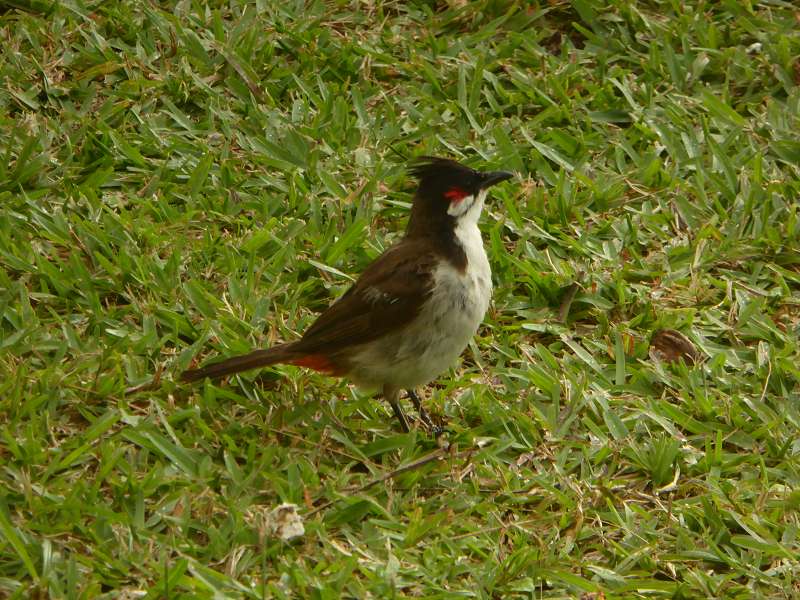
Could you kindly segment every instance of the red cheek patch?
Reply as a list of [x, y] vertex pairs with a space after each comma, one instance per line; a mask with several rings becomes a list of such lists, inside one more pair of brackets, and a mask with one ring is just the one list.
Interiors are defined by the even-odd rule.
[[468, 193], [462, 189], [457, 187], [453, 187], [446, 191], [444, 194], [445, 197], [452, 202], [456, 202], [460, 201], [468, 195]]

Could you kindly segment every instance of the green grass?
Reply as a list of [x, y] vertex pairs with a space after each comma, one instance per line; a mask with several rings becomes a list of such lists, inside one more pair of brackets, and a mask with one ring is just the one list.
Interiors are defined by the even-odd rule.
[[[28, 0], [0, 7], [0, 587], [0, 597], [106, 598], [385, 598], [578, 598], [587, 592], [611, 598], [800, 598], [800, 210], [800, 16], [792, 2], [587, 2], [276, 2], [104, 2]], [[437, 445], [424, 432], [399, 433], [387, 407], [330, 378], [289, 366], [241, 376], [219, 385], [178, 386], [175, 374], [194, 362], [294, 338], [403, 230], [413, 187], [404, 163], [419, 154], [447, 155], [481, 167], [515, 169], [521, 178], [497, 188], [482, 225], [494, 272], [494, 304], [462, 362], [427, 391], [427, 407], [449, 423], [451, 449], [426, 462]], [[707, 359], [696, 367], [651, 361], [648, 339], [660, 327], [684, 332]], [[307, 534], [290, 545], [268, 535], [264, 516], [282, 501], [299, 504]], [[157, 389], [126, 394], [158, 373]], [[570, 306], [563, 301], [574, 283], [578, 290]]]

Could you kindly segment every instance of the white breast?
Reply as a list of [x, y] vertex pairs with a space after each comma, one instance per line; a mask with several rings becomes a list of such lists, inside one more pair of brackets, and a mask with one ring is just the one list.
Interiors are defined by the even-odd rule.
[[471, 204], [460, 218], [455, 229], [455, 234], [467, 257], [467, 268], [462, 272], [444, 261], [433, 274], [434, 285], [431, 294], [417, 317], [405, 330], [396, 332], [383, 339], [369, 344], [353, 357], [351, 364], [355, 367], [350, 374], [354, 382], [365, 387], [377, 387], [387, 384], [402, 388], [412, 388], [426, 384], [453, 365], [476, 332], [489, 306], [492, 288], [490, 267], [477, 224], [485, 197], [484, 191], [475, 198], [469, 198]]

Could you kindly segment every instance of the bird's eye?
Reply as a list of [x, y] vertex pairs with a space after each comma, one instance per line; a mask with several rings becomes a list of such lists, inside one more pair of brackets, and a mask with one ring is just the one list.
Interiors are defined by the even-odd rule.
[[468, 195], [466, 191], [461, 188], [457, 187], [452, 187], [444, 193], [445, 198], [447, 198], [451, 203], [460, 201]]

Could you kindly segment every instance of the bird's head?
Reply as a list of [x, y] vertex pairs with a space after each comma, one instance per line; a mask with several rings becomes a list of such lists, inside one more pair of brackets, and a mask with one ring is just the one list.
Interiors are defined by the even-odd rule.
[[425, 221], [431, 224], [449, 224], [453, 226], [463, 220], [477, 221], [489, 188], [498, 183], [513, 177], [511, 173], [500, 171], [481, 172], [449, 159], [433, 157], [422, 157], [411, 165], [410, 171], [420, 182], [415, 196], [409, 228], [416, 224], [423, 225]]

